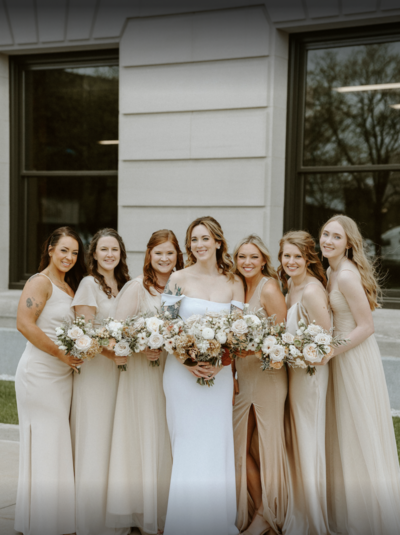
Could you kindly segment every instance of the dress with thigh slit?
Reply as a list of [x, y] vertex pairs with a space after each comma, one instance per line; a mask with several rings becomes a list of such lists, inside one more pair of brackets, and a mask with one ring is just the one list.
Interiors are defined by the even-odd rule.
[[[29, 340], [17, 368], [15, 384], [16, 390], [20, 432], [20, 457], [18, 486], [15, 519], [15, 530], [26, 535], [57, 535], [75, 533], [75, 501], [74, 478], [70, 426], [69, 421], [72, 391], [72, 369], [67, 364], [37, 348]], [[58, 340], [54, 330], [61, 325], [64, 319], [73, 320], [74, 316], [71, 306], [72, 298], [52, 283], [52, 294], [35, 324], [53, 341]]]
[[[238, 511], [237, 525], [240, 531], [246, 529], [254, 512], [254, 505], [247, 488], [246, 456], [247, 434], [249, 412], [253, 404], [256, 415], [257, 426], [252, 439], [251, 453], [259, 466], [262, 490], [263, 515], [265, 519], [276, 533], [280, 533], [284, 523], [288, 499], [287, 479], [288, 475], [284, 423], [285, 402], [288, 389], [287, 371], [285, 366], [278, 370], [273, 369], [262, 372], [260, 359], [253, 355], [245, 358], [236, 358], [237, 375], [239, 384], [239, 393], [236, 397], [233, 413], [233, 419], [235, 450], [236, 480]], [[260, 300], [262, 289], [268, 280], [265, 276], [260, 282], [249, 303], [251, 311], [256, 311], [262, 308]]]

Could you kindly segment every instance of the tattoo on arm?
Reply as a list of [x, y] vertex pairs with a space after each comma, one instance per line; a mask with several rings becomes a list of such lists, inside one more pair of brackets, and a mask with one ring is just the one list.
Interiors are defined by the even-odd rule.
[[[161, 307], [162, 313], [168, 313], [174, 319], [178, 317], [179, 313], [180, 305], [180, 300], [179, 302], [169, 306], [165, 306], [163, 302]], [[180, 296], [182, 295], [182, 291], [181, 287], [180, 287], [175, 284], [173, 289], [171, 291], [171, 284], [169, 279], [164, 289], [164, 294], [169, 295]]]
[[30, 298], [29, 297], [26, 301], [26, 306], [29, 308], [31, 308], [33, 305], [32, 299]]

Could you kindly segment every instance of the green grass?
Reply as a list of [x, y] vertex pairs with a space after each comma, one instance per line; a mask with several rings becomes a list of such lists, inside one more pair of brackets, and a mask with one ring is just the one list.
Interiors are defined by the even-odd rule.
[[[15, 390], [15, 383], [12, 381], [0, 381], [0, 423], [18, 424], [18, 419]], [[399, 459], [400, 462], [400, 417], [394, 417], [393, 421]]]
[[14, 424], [18, 424], [18, 417], [16, 400], [15, 387], [15, 383], [12, 381], [0, 381], [0, 423]]

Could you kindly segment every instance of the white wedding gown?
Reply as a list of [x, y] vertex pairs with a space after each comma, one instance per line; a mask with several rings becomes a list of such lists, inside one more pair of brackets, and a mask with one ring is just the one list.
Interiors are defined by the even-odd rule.
[[[231, 367], [227, 366], [216, 375], [214, 387], [197, 385], [196, 379], [183, 364], [172, 355], [168, 355], [164, 375], [164, 390], [166, 397], [167, 419], [173, 454], [173, 463], [170, 490], [164, 535], [235, 535], [239, 533], [235, 525], [236, 519], [236, 496], [232, 409], [233, 381]], [[213, 311], [229, 310], [231, 303], [218, 303], [196, 298], [163, 294], [162, 301], [169, 306], [181, 301], [179, 314], [184, 320], [194, 314], [202, 314]], [[242, 303], [232, 302], [238, 307], [242, 307]]]

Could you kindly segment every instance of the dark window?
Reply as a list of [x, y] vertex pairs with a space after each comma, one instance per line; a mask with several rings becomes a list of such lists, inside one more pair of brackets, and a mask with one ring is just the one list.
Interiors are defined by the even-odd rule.
[[353, 218], [358, 224], [365, 239], [365, 247], [371, 258], [379, 257], [382, 271], [386, 276], [384, 284], [386, 298], [395, 306], [400, 306], [400, 43], [397, 28], [388, 25], [381, 27], [298, 35], [292, 37], [290, 58], [285, 229], [306, 228], [317, 240], [321, 225], [334, 214], [343, 213]]
[[14, 58], [11, 63], [11, 228], [10, 288], [20, 288], [26, 278], [37, 271], [42, 243], [53, 230], [65, 224], [76, 228], [86, 246], [98, 228], [109, 226], [117, 228], [118, 113], [118, 94], [119, 78], [118, 55], [114, 51], [91, 54], [55, 55]]

